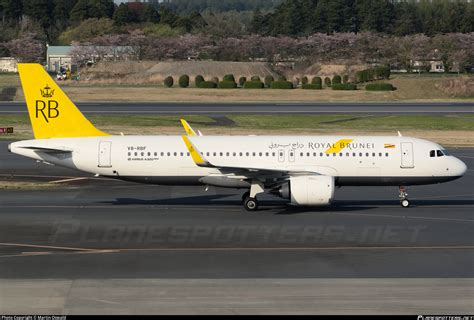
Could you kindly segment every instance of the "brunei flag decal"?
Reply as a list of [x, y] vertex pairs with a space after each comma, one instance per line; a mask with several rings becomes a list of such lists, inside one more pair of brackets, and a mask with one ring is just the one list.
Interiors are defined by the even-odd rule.
[[385, 144], [384, 147], [386, 149], [393, 149], [397, 147], [393, 144]]

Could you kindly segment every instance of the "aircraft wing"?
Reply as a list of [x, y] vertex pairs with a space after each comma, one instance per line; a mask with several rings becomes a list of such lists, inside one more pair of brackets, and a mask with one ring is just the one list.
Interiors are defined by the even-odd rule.
[[238, 175], [244, 175], [250, 178], [273, 178], [278, 177], [279, 179], [291, 176], [304, 175], [321, 175], [317, 172], [298, 170], [286, 170], [282, 169], [262, 168], [257, 167], [235, 166], [230, 166], [215, 164], [213, 164], [204, 157], [203, 153], [199, 152], [191, 141], [188, 136], [182, 136], [184, 142], [195, 164], [201, 167], [219, 169], [223, 173], [230, 173]]
[[203, 135], [198, 129], [197, 133], [189, 124], [186, 120], [182, 119], [181, 118], [181, 122], [185, 131], [188, 136], [203, 136]]

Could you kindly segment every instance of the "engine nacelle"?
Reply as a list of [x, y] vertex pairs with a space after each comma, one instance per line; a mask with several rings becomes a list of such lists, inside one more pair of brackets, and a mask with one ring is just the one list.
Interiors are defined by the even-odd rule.
[[330, 176], [316, 175], [311, 176], [296, 176], [290, 178], [290, 182], [285, 184], [278, 190], [281, 197], [290, 200], [292, 205], [303, 206], [322, 206], [331, 204], [333, 200], [335, 187], [334, 177]]

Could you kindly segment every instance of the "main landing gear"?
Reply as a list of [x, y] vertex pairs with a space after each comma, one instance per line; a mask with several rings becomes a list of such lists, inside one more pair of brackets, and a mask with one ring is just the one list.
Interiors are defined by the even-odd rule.
[[253, 180], [252, 183], [250, 191], [243, 194], [242, 199], [242, 200], [245, 210], [252, 212], [253, 211], [257, 211], [259, 207], [259, 204], [257, 199], [257, 195], [264, 192], [264, 188], [263, 183], [257, 180]]
[[406, 187], [400, 186], [399, 189], [399, 193], [400, 203], [403, 208], [409, 208], [411, 204], [409, 200], [408, 199], [408, 195]]

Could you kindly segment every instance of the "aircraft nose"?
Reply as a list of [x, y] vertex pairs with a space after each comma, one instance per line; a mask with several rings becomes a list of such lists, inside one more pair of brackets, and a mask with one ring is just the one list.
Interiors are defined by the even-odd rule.
[[9, 144], [8, 147], [8, 151], [11, 152], [11, 144]]
[[456, 176], [464, 176], [468, 169], [466, 164], [462, 161], [456, 158], [455, 159], [456, 161], [453, 170]]

